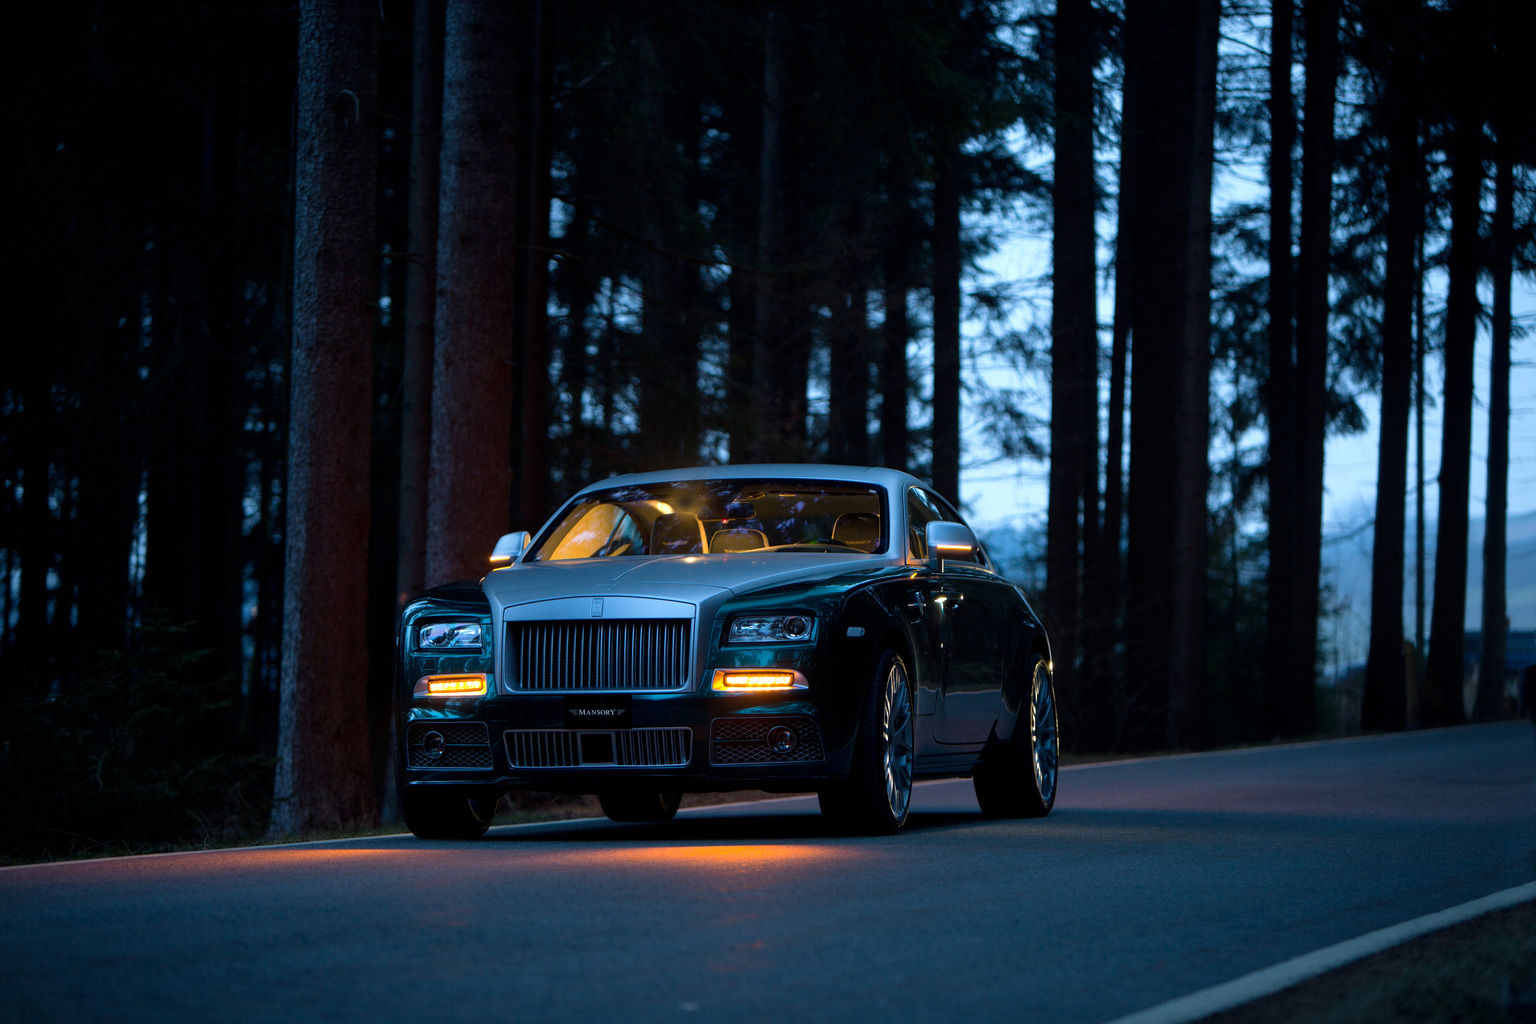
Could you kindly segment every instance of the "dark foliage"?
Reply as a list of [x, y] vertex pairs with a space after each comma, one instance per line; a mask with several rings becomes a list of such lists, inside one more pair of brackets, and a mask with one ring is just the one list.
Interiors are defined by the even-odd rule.
[[0, 720], [0, 791], [5, 793], [6, 813], [0, 821], [0, 858], [19, 859], [146, 852], [174, 844], [219, 844], [259, 836], [265, 829], [271, 801], [272, 761], [264, 756], [231, 754], [222, 737], [231, 702], [210, 700], [206, 674], [210, 652], [187, 650], [188, 627], [153, 624], [134, 631], [127, 650], [97, 652], [70, 685], [53, 695], [19, 697]]

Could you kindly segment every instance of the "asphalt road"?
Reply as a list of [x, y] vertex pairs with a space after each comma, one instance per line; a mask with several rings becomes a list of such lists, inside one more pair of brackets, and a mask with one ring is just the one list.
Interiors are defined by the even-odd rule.
[[717, 807], [686, 814], [666, 827], [565, 823], [497, 830], [478, 843], [421, 842], [405, 836], [318, 845], [80, 862], [0, 870], [0, 1019], [11, 1021], [177, 1020], [282, 1021], [716, 1020], [793, 1022], [850, 1019], [1103, 1021], [1369, 931], [1532, 880], [1536, 854], [1536, 735], [1523, 722], [1316, 744], [1079, 767], [1062, 772], [1057, 810], [1043, 821], [983, 821], [966, 782], [920, 785], [910, 828], [897, 838], [863, 839], [827, 835], [809, 798]]

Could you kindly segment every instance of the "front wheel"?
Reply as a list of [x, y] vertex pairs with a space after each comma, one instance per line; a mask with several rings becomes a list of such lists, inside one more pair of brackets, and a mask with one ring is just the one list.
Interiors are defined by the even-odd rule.
[[1013, 738], [995, 761], [980, 767], [973, 779], [976, 796], [983, 814], [989, 817], [1043, 817], [1051, 811], [1055, 798], [1059, 747], [1056, 706], [1050, 672], [1044, 660], [1035, 655], [1031, 660], [1029, 705], [1027, 722], [1022, 718], [1015, 730]]
[[613, 791], [599, 794], [599, 803], [605, 815], [611, 820], [617, 822], [664, 822], [673, 819], [680, 804], [681, 791]]
[[497, 797], [466, 797], [462, 791], [435, 787], [402, 787], [400, 792], [401, 808], [406, 825], [413, 834], [422, 839], [469, 839], [481, 837], [492, 823]]
[[904, 662], [894, 650], [884, 650], [868, 683], [848, 781], [824, 788], [818, 794], [823, 815], [845, 821], [864, 833], [893, 834], [907, 821], [913, 784], [914, 723], [910, 683]]

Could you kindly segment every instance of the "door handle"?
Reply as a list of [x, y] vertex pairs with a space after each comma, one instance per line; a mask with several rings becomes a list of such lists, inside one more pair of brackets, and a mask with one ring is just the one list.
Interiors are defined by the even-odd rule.
[[947, 586], [939, 588], [939, 594], [944, 601], [947, 607], [953, 608], [961, 605], [964, 600], [964, 593], [958, 589]]

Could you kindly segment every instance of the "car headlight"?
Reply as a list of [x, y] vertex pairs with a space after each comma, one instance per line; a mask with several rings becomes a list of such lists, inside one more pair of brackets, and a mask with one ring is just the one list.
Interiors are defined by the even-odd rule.
[[747, 615], [736, 617], [731, 623], [727, 637], [727, 643], [803, 642], [811, 638], [814, 620], [811, 616], [795, 614]]
[[482, 625], [477, 622], [437, 622], [418, 627], [417, 648], [424, 651], [444, 651], [456, 653], [480, 651], [482, 647]]

